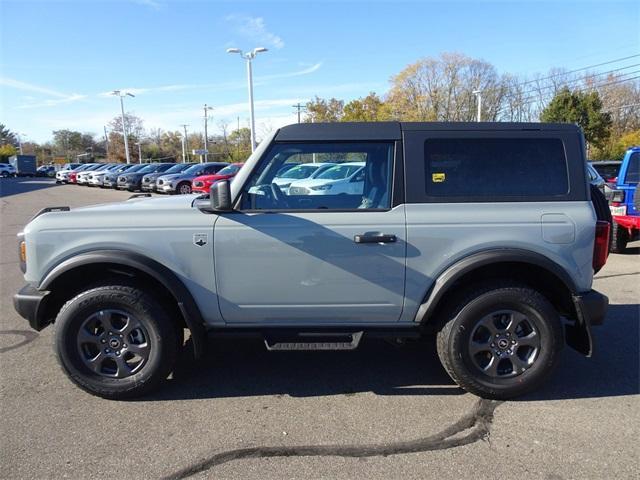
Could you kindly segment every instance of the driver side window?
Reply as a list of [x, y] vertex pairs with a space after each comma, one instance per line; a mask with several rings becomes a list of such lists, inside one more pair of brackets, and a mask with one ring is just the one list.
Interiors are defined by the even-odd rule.
[[390, 208], [394, 146], [392, 142], [350, 142], [346, 143], [279, 143], [270, 148], [243, 187], [240, 206], [242, 210], [258, 211], [263, 210], [320, 210], [324, 211], [347, 210], [377, 210]]

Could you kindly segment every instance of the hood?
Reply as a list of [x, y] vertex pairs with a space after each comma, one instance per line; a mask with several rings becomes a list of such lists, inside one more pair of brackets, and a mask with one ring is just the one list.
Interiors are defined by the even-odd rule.
[[291, 187], [311, 187], [319, 185], [331, 184], [339, 182], [345, 179], [332, 180], [326, 179], [305, 179], [301, 180], [295, 181], [291, 183]]
[[192, 205], [197, 195], [181, 195], [168, 197], [142, 197], [122, 202], [103, 204], [74, 208], [68, 211], [51, 212], [40, 215], [27, 224], [24, 230], [25, 234], [35, 231], [45, 230], [56, 230], [104, 228], [125, 228], [138, 229], [151, 226], [156, 227], [166, 226], [169, 218], [178, 218], [188, 222], [185, 217], [205, 215]]
[[[161, 176], [166, 176], [164, 175], [163, 174], [163, 172], [159, 172], [154, 173], [150, 173], [144, 174], [143, 178], [154, 179], [156, 179], [160, 177]], [[167, 176], [170, 176], [175, 174], [168, 174]]]
[[156, 178], [158, 179], [161, 178], [166, 181], [174, 180], [175, 179], [182, 176], [182, 173], [176, 173], [174, 174], [160, 175]]

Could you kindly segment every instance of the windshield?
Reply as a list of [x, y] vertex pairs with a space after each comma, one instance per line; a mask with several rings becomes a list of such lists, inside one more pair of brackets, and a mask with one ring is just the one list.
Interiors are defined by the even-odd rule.
[[315, 178], [320, 179], [326, 179], [335, 180], [344, 179], [350, 176], [362, 167], [358, 165], [337, 165], [339, 166], [332, 167], [321, 173]]
[[226, 167], [225, 167], [218, 172], [217, 174], [222, 175], [232, 175], [236, 173], [240, 170], [240, 166], [234, 165], [230, 165]]
[[156, 171], [159, 167], [158, 165], [152, 165], [147, 165], [143, 168], [139, 170], [138, 169], [138, 173], [143, 173], [141, 174], [148, 173], [152, 173]]
[[193, 166], [189, 164], [176, 164], [164, 172], [167, 174], [178, 173], [183, 171], [191, 166]]
[[210, 164], [195, 164], [185, 170], [184, 171], [185, 174], [189, 174], [191, 175], [196, 174], [201, 171]]
[[148, 166], [148, 165], [139, 164], [137, 165], [132, 166], [125, 171], [128, 173], [130, 173], [137, 172]]
[[319, 165], [309, 164], [305, 164], [294, 167], [287, 171], [279, 178], [298, 179], [304, 179], [310, 177], [319, 167]]
[[102, 164], [96, 164], [98, 165], [94, 165], [86, 169], [88, 171], [92, 171], [97, 170], [104, 167], [104, 165]]

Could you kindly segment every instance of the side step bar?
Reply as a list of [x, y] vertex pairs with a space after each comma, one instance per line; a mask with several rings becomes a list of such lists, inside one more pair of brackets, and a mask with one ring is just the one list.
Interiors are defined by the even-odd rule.
[[268, 351], [301, 351], [324, 350], [354, 350], [358, 347], [363, 335], [363, 331], [355, 332], [338, 332], [334, 333], [326, 332], [300, 332], [287, 335], [279, 334], [264, 335], [264, 342]]

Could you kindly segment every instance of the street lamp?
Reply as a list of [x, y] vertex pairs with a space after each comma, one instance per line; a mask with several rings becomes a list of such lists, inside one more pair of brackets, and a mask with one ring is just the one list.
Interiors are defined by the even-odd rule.
[[481, 112], [482, 94], [482, 90], [478, 89], [471, 92], [476, 96], [477, 100], [477, 122], [481, 122]]
[[26, 134], [18, 132], [16, 134], [18, 142], [19, 150], [19, 154], [22, 155], [23, 155], [22, 138], [22, 136], [26, 136]]
[[141, 148], [142, 142], [136, 142], [135, 145], [138, 146], [139, 160], [140, 165], [142, 162], [143, 164], [142, 159], [142, 155]]
[[179, 136], [181, 140], [182, 152], [183, 162], [181, 163], [186, 163], [186, 152], [185, 137], [179, 134], [178, 136]]
[[207, 131], [208, 123], [208, 111], [212, 111], [214, 107], [208, 106], [205, 102], [204, 107], [204, 148], [205, 152], [204, 157], [204, 161], [207, 162], [208, 160], [208, 129]]
[[127, 133], [126, 129], [125, 120], [125, 116], [123, 103], [123, 99], [125, 96], [136, 97], [133, 94], [119, 90], [114, 90], [111, 94], [120, 98], [121, 109], [122, 119], [122, 126], [124, 141], [125, 152], [127, 164], [131, 163], [130, 159], [130, 155], [128, 145]]
[[183, 156], [185, 159], [185, 163], [188, 159], [188, 150], [187, 152], [188, 144], [188, 139], [187, 128], [190, 124], [181, 124], [184, 130], [184, 135], [183, 146], [184, 144], [183, 151]]
[[249, 52], [244, 52], [237, 48], [228, 48], [226, 52], [232, 54], [236, 53], [238, 54], [247, 61], [248, 90], [249, 94], [250, 120], [251, 142], [252, 152], [256, 149], [255, 130], [255, 117], [254, 112], [253, 91], [252, 68], [252, 61], [258, 53], [266, 52], [268, 50], [263, 47], [258, 47]]

